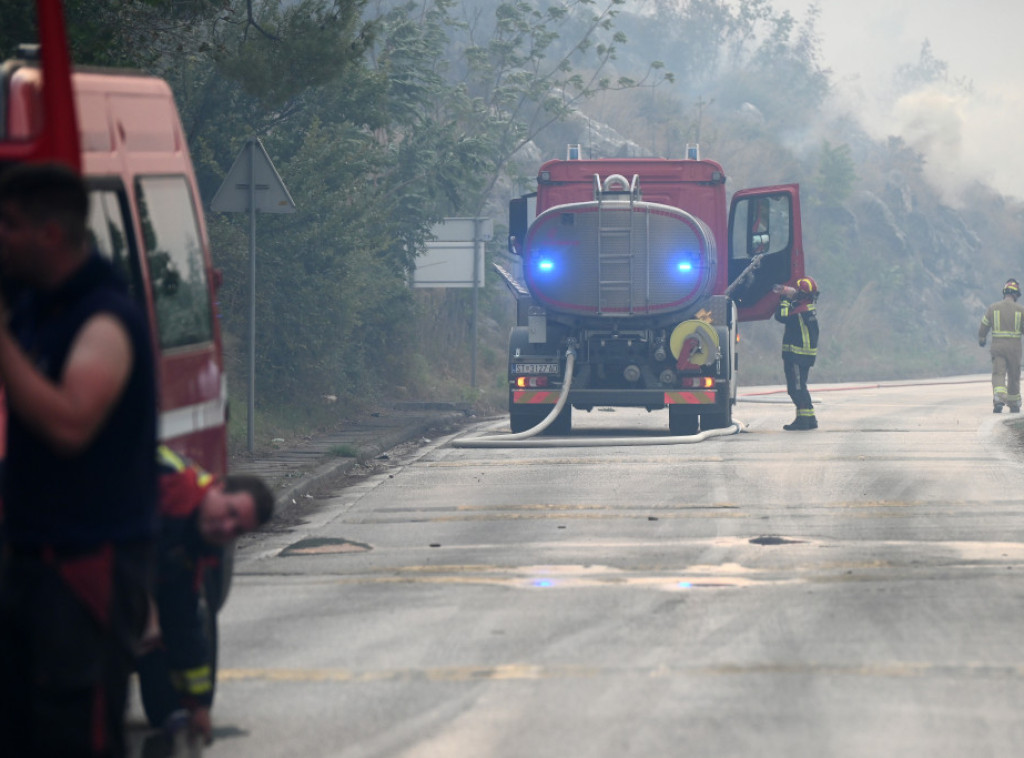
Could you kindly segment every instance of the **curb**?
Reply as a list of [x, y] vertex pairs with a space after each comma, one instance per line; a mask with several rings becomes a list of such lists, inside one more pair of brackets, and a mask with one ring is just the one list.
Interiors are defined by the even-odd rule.
[[447, 431], [464, 426], [472, 417], [468, 411], [449, 411], [435, 416], [411, 420], [410, 424], [383, 434], [375, 443], [359, 446], [356, 457], [332, 458], [320, 464], [308, 473], [303, 475], [301, 480], [276, 492], [275, 518], [282, 515], [301, 498], [312, 495], [315, 491], [329, 488], [344, 479], [353, 469], [374, 459], [385, 452], [414, 439], [439, 430]]

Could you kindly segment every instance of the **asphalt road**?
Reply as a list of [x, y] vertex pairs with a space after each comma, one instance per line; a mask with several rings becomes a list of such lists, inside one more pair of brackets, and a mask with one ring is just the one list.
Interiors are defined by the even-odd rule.
[[230, 600], [221, 615], [221, 666], [215, 715], [218, 739], [203, 754], [212, 758], [290, 756], [486, 757], [757, 756], [1020, 756], [1024, 750], [1024, 515], [1020, 455], [1012, 417], [991, 415], [987, 385], [973, 378], [932, 383], [815, 387], [821, 429], [802, 433], [780, 430], [794, 415], [785, 395], [747, 390], [735, 412], [747, 431], [689, 445], [625, 446], [616, 438], [667, 435], [667, 414], [622, 410], [577, 414], [573, 434], [594, 436], [594, 447], [554, 449], [453, 448], [450, 436], [404, 450], [379, 471], [307, 504], [302, 519], [243, 544]]

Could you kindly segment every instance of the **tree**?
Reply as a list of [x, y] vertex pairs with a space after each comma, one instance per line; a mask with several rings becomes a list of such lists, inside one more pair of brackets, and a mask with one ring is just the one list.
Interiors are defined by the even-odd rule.
[[[64, 0], [63, 7], [73, 61], [80, 65], [100, 65], [148, 69], [157, 63], [164, 52], [202, 47], [201, 38], [190, 31], [201, 27], [210, 19], [226, 11], [224, 4], [215, 0], [137, 0], [131, 3], [120, 0]], [[11, 54], [18, 43], [34, 42], [37, 38], [34, 2], [30, 0], [0, 0], [0, 18], [4, 19], [0, 33], [0, 50]]]
[[818, 205], [835, 207], [843, 204], [850, 195], [857, 177], [849, 145], [844, 144], [834, 147], [827, 140], [823, 140], [819, 153], [817, 174], [815, 178], [816, 201]]
[[551, 125], [567, 117], [598, 92], [632, 89], [656, 79], [667, 82], [674, 80], [659, 60], [649, 63], [640, 78], [610, 72], [621, 46], [627, 42], [625, 34], [615, 29], [615, 20], [625, 0], [609, 0], [602, 6], [591, 0], [578, 0], [542, 10], [522, 0], [499, 3], [494, 10], [493, 25], [485, 35], [479, 34], [479, 18], [472, 24], [459, 58], [465, 60], [461, 81], [473, 106], [458, 116], [472, 118], [477, 139], [481, 142], [490, 161], [489, 172], [470, 208], [478, 214], [494, 186], [517, 152]]

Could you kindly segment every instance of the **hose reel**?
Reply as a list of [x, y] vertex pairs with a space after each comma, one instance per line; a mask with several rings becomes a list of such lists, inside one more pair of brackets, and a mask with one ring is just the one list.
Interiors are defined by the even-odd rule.
[[680, 323], [673, 329], [669, 341], [669, 347], [673, 356], [677, 359], [677, 367], [681, 370], [700, 368], [717, 359], [720, 344], [717, 331], [710, 325], [703, 321], [695, 319], [691, 319]]

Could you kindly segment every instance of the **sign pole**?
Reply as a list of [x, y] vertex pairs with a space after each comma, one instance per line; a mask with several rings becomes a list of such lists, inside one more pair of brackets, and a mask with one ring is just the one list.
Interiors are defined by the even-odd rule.
[[256, 305], [256, 215], [259, 210], [265, 213], [292, 213], [296, 211], [295, 204], [259, 138], [250, 137], [240, 151], [210, 204], [211, 210], [219, 212], [249, 213], [249, 303], [247, 448], [250, 453], [254, 452]]
[[477, 379], [476, 375], [477, 363], [478, 319], [478, 281], [480, 274], [480, 267], [481, 223], [483, 219], [474, 217], [473, 250], [473, 280], [472, 313], [471, 354], [471, 387], [475, 389], [477, 385]]
[[256, 189], [255, 177], [256, 173], [255, 163], [256, 159], [255, 140], [251, 137], [248, 143], [249, 157], [249, 206], [250, 224], [249, 273], [249, 335], [248, 356], [249, 360], [248, 373], [247, 439], [248, 453], [254, 453], [255, 379], [256, 319], [256, 203], [255, 197]]

